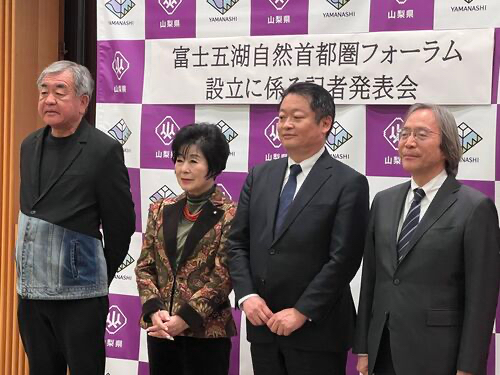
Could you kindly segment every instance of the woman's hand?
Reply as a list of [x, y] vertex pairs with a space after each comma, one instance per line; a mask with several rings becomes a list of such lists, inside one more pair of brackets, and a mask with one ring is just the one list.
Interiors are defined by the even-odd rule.
[[181, 316], [175, 315], [170, 317], [169, 321], [165, 323], [167, 327], [169, 335], [173, 337], [174, 337], [180, 334], [190, 326], [180, 317]]
[[149, 336], [168, 339], [172, 340], [173, 338], [169, 331], [167, 324], [172, 318], [166, 310], [160, 310], [151, 315], [151, 320], [153, 325], [146, 330]]

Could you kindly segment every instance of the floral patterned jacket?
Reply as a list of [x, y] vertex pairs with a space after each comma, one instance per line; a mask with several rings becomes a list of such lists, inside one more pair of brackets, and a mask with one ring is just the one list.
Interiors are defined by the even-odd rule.
[[171, 265], [175, 264], [177, 244], [177, 228], [186, 200], [185, 193], [177, 197], [159, 200], [150, 206], [146, 230], [141, 253], [135, 270], [137, 283], [142, 305], [141, 327], [145, 328], [151, 325], [150, 315], [161, 309], [167, 310], [172, 315], [179, 315], [190, 327], [182, 333], [186, 336], [205, 338], [229, 337], [236, 335], [236, 327], [232, 317], [228, 296], [232, 289], [227, 263], [226, 241], [228, 232], [236, 211], [236, 204], [231, 201], [217, 188], [203, 207], [200, 215], [193, 225], [185, 243], [184, 249], [176, 269]]

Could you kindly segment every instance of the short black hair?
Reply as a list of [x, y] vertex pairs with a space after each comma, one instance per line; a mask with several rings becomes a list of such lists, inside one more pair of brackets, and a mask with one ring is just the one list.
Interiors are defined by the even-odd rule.
[[305, 97], [310, 103], [311, 110], [315, 112], [315, 117], [317, 124], [325, 117], [331, 116], [332, 120], [332, 125], [326, 137], [328, 137], [332, 129], [335, 118], [335, 106], [333, 98], [327, 90], [321, 86], [311, 82], [296, 82], [288, 87], [282, 94], [282, 98], [279, 104], [279, 108], [280, 108], [285, 97], [290, 94], [296, 94]]
[[185, 156], [190, 146], [195, 145], [200, 149], [208, 164], [208, 170], [206, 178], [210, 178], [218, 176], [226, 167], [227, 160], [230, 152], [229, 145], [225, 137], [220, 129], [217, 125], [206, 123], [193, 123], [182, 128], [176, 134], [172, 144], [172, 160], [174, 164], [179, 156]]

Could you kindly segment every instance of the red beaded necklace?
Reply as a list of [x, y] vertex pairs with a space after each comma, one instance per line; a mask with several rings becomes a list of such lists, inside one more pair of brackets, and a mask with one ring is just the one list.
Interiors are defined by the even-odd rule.
[[195, 222], [200, 215], [201, 213], [201, 209], [197, 211], [197, 212], [193, 214], [189, 212], [189, 209], [187, 203], [186, 204], [183, 209], [183, 213], [186, 220], [193, 222]]

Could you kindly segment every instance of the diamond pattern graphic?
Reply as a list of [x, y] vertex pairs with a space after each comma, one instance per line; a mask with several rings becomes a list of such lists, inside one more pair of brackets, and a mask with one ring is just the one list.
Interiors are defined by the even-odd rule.
[[286, 6], [289, 1], [290, 0], [269, 0], [272, 5], [274, 6], [276, 10], [281, 10]]
[[117, 123], [112, 127], [112, 128], [108, 130], [108, 134], [109, 134], [123, 145], [126, 143], [132, 133], [123, 119], [122, 119]]
[[401, 118], [397, 117], [384, 129], [384, 137], [394, 150], [398, 151], [399, 137], [399, 133], [404, 124], [403, 120]]
[[458, 125], [458, 131], [462, 146], [463, 155], [472, 148], [483, 139], [480, 135], [464, 122]]
[[113, 60], [112, 64], [112, 68], [115, 73], [118, 80], [122, 80], [121, 79], [128, 69], [129, 69], [130, 65], [128, 61], [125, 57], [120, 51], [116, 51]]
[[117, 305], [112, 305], [109, 309], [106, 322], [106, 331], [111, 335], [115, 334], [127, 324], [127, 318], [125, 315]]
[[172, 198], [177, 196], [167, 185], [163, 185], [160, 189], [157, 190], [154, 194], [149, 197], [150, 201], [154, 203], [155, 202], [161, 199], [166, 198]]
[[111, 11], [114, 15], [120, 19], [124, 18], [132, 9], [136, 4], [131, 0], [109, 0], [105, 5], [108, 10]]
[[121, 272], [122, 270], [126, 268], [134, 262], [135, 260], [128, 252], [127, 255], [122, 263], [117, 270], [117, 273]]
[[155, 129], [155, 132], [164, 145], [168, 146], [172, 143], [175, 136], [176, 132], [180, 130], [180, 128], [172, 117], [167, 115], [162, 121]]
[[219, 13], [224, 14], [230, 10], [239, 0], [207, 0], [208, 4], [212, 5]]
[[336, 121], [335, 121], [333, 125], [332, 130], [330, 134], [327, 139], [326, 145], [334, 152], [340, 147], [352, 138], [352, 135]]
[[278, 135], [278, 128], [279, 118], [275, 117], [264, 130], [265, 135], [268, 140], [273, 146], [274, 148], [278, 148], [281, 146], [281, 142]]
[[333, 6], [338, 10], [339, 10], [347, 4], [350, 0], [327, 0], [329, 4], [330, 3]]
[[220, 120], [216, 125], [220, 128], [222, 132], [228, 143], [229, 143], [238, 136], [238, 133], [231, 128], [227, 123], [222, 120]]
[[159, 4], [168, 15], [172, 15], [177, 9], [178, 7], [182, 2], [182, 0], [158, 0], [158, 2]]

